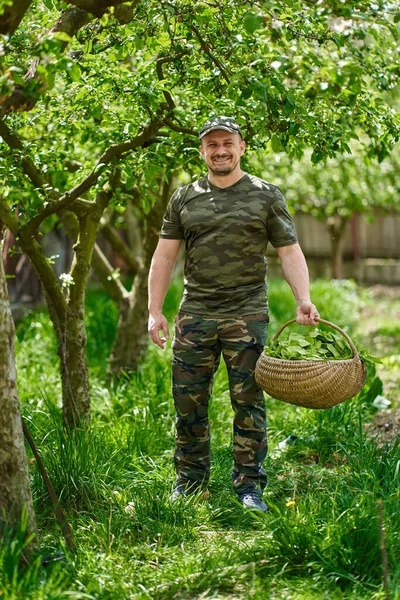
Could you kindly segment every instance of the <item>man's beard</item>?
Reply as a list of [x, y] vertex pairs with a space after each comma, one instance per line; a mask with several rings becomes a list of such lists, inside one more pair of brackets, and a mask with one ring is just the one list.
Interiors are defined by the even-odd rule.
[[226, 176], [233, 172], [236, 168], [240, 161], [236, 161], [238, 162], [232, 166], [220, 167], [222, 168], [214, 167], [209, 167], [211, 171], [214, 176]]

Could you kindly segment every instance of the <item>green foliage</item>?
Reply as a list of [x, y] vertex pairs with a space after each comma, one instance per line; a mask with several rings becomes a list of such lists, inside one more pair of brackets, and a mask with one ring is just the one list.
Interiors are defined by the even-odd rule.
[[[292, 332], [285, 338], [280, 337], [265, 347], [265, 353], [269, 356], [285, 360], [346, 360], [352, 358], [354, 353], [345, 339], [341, 334], [335, 334], [332, 330], [327, 331], [317, 328], [302, 334]], [[379, 360], [370, 355], [367, 350], [362, 349], [358, 349], [358, 353], [361, 359], [365, 362], [372, 362]]]
[[[93, 18], [71, 38], [64, 32], [47, 33], [60, 15], [61, 4], [50, 1], [44, 5], [32, 5], [23, 22], [5, 46], [0, 81], [3, 100], [11, 93], [14, 84], [22, 86], [27, 99], [37, 104], [30, 112], [12, 113], [7, 123], [26, 140], [24, 149], [12, 152], [2, 143], [2, 195], [7, 196], [12, 212], [18, 207], [20, 219], [31, 218], [51, 195], [51, 190], [63, 191], [73, 186], [93, 169], [103, 150], [111, 145], [128, 141], [140, 131], [146, 118], [164, 110], [167, 99], [172, 97], [175, 107], [166, 125], [157, 141], [122, 161], [122, 182], [151, 189], [157, 169], [169, 162], [172, 170], [181, 169], [198, 170], [200, 164], [196, 139], [191, 135], [210, 114], [225, 113], [235, 114], [255, 147], [263, 149], [269, 139], [274, 153], [283, 150], [291, 157], [301, 157], [306, 148], [312, 148], [314, 161], [348, 152], [350, 141], [364, 136], [370, 155], [382, 159], [390, 153], [399, 136], [399, 119], [392, 106], [398, 81], [398, 47], [395, 3], [328, 3], [323, 6], [307, 2], [269, 2], [258, 8], [251, 2], [224, 0], [218, 8], [203, 2], [185, 2], [138, 2], [131, 22], [121, 24], [111, 10], [98, 19]], [[44, 186], [32, 185], [25, 176], [23, 158], [32, 158], [47, 182]], [[37, 60], [36, 77], [23, 78], [33, 59]], [[107, 176], [101, 176], [98, 188], [106, 184]], [[157, 58], [164, 60], [160, 73]], [[117, 189], [117, 199], [124, 201]]]
[[[399, 592], [399, 480], [400, 443], [378, 444], [366, 430], [376, 410], [371, 403], [382, 391], [382, 384], [374, 369], [369, 370], [367, 384], [359, 396], [327, 411], [312, 411], [267, 398], [269, 452], [266, 467], [270, 479], [265, 495], [270, 511], [266, 518], [243, 512], [230, 487], [232, 412], [225, 368], [218, 370], [209, 409], [212, 438], [212, 472], [207, 503], [194, 498], [171, 505], [168, 496], [173, 483], [174, 412], [170, 395], [170, 346], [163, 353], [153, 346], [136, 375], [109, 386], [105, 383], [98, 357], [110, 344], [107, 329], [115, 326], [115, 314], [110, 316], [105, 299], [97, 292], [88, 296], [88, 329], [94, 337], [99, 320], [106, 320], [89, 352], [93, 378], [92, 425], [86, 433], [76, 430], [69, 436], [62, 427], [58, 410], [59, 390], [50, 383], [57, 369], [49, 359], [54, 342], [46, 313], [32, 314], [18, 326], [17, 358], [19, 374], [23, 363], [26, 376], [20, 381], [24, 413], [75, 534], [79, 549], [76, 557], [67, 555], [66, 564], [55, 563], [43, 568], [38, 557], [25, 571], [19, 564], [20, 552], [17, 539], [11, 558], [10, 544], [0, 557], [0, 586], [7, 600], [69, 598], [149, 598], [232, 597], [280, 600], [283, 596], [295, 599], [328, 597], [339, 600], [383, 599], [377, 501], [382, 498], [394, 598]], [[343, 324], [351, 313], [353, 327], [363, 301], [355, 284], [318, 281], [313, 291], [332, 305], [335, 319]], [[64, 548], [44, 486], [36, 469], [32, 466], [34, 500], [41, 534], [42, 554], [52, 554]], [[286, 301], [279, 281], [270, 281], [270, 312], [281, 325], [282, 306]], [[181, 282], [177, 281], [168, 300], [170, 316], [176, 312]], [[286, 446], [280, 442], [294, 433], [298, 440]]]
[[[135, 1], [130, 20], [119, 19], [117, 8], [101, 11], [101, 16], [83, 15], [61, 2], [50, 0], [44, 3], [32, 3], [16, 33], [4, 41], [0, 71], [0, 112], [6, 114], [0, 146], [0, 219], [18, 235], [17, 227], [31, 227], [30, 236], [60, 225], [57, 199], [64, 197], [63, 206], [77, 212], [101, 207], [93, 202], [100, 192], [107, 192], [118, 214], [122, 214], [129, 197], [140, 198], [139, 212], [148, 213], [160, 186], [160, 177], [183, 172], [190, 178], [203, 169], [196, 132], [205, 118], [220, 113], [235, 115], [255, 150], [285, 152], [290, 159], [299, 158], [310, 148], [312, 163], [348, 152], [352, 140], [363, 139], [369, 156], [384, 160], [398, 140], [400, 128], [396, 105], [398, 53], [394, 4], [343, 3], [271, 2], [260, 5], [251, 2], [224, 0], [216, 7], [207, 2], [177, 0], [173, 2]], [[52, 285], [53, 303], [62, 304], [61, 291]], [[155, 128], [144, 142], [140, 136], [150, 122]], [[83, 296], [70, 289], [66, 299], [68, 303]], [[40, 217], [42, 211], [50, 213], [38, 232]], [[67, 204], [75, 196], [75, 206]], [[41, 281], [50, 281], [41, 273]]]

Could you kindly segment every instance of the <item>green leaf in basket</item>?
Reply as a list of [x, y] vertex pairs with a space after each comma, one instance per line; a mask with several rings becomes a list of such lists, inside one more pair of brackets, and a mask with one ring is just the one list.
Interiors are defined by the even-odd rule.
[[[327, 331], [316, 328], [307, 332], [304, 335], [293, 332], [289, 334], [287, 338], [279, 338], [265, 348], [265, 353], [269, 356], [280, 359], [287, 360], [344, 360], [352, 357], [353, 353], [346, 340], [341, 334], [331, 331]], [[358, 349], [359, 357], [365, 362], [379, 362], [379, 359], [370, 355], [366, 349]]]
[[313, 330], [308, 333], [308, 337], [313, 338], [317, 338], [320, 332], [317, 328]]
[[293, 359], [300, 358], [306, 358], [308, 354], [308, 353], [305, 349], [300, 346], [291, 346], [290, 349], [291, 358]]
[[342, 355], [340, 351], [339, 351], [332, 343], [329, 348], [329, 352], [337, 359], [340, 359]]

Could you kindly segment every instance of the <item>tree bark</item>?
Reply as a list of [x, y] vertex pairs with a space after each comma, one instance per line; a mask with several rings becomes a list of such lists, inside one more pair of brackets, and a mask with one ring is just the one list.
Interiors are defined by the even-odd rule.
[[148, 314], [147, 310], [148, 296], [148, 290], [147, 283], [149, 267], [146, 265], [135, 277], [132, 289], [128, 296], [123, 299], [120, 305], [120, 309], [118, 325], [110, 360], [110, 370], [113, 375], [118, 375], [132, 371], [137, 370], [140, 360], [144, 357], [148, 344], [147, 322]]
[[85, 426], [89, 423], [90, 417], [90, 396], [89, 379], [86, 352], [86, 344], [87, 340], [84, 321], [85, 315], [84, 306], [77, 309], [70, 309], [68, 306], [65, 322], [65, 328], [63, 334], [63, 338], [60, 344], [62, 388], [63, 404], [63, 416], [64, 424], [70, 429], [81, 426]]
[[4, 11], [1, 16], [0, 27], [0, 34], [8, 35], [12, 35], [18, 27], [22, 19], [32, 3], [32, 0], [13, 0], [12, 5], [4, 7]]
[[143, 251], [142, 255], [143, 263], [134, 280], [129, 296], [124, 298], [120, 305], [119, 321], [110, 359], [110, 370], [112, 374], [117, 376], [123, 373], [137, 370], [139, 363], [144, 357], [148, 344], [148, 275], [152, 257], [157, 246], [162, 219], [170, 194], [171, 180], [164, 184], [161, 196], [145, 219], [145, 223], [143, 239]]
[[10, 308], [2, 257], [0, 252], [0, 539], [3, 528], [11, 528], [20, 522], [23, 510], [26, 510], [27, 522], [27, 535], [36, 535], [37, 531], [30, 487], [27, 456], [25, 450], [19, 402], [17, 388], [14, 349], [15, 330]]
[[345, 235], [346, 228], [349, 218], [338, 215], [328, 219], [328, 229], [330, 234], [331, 244], [331, 275], [333, 279], [340, 279], [343, 275], [343, 255], [345, 240]]
[[73, 283], [68, 287], [67, 298], [67, 307], [60, 348], [61, 353], [63, 401], [63, 412], [64, 422], [68, 427], [73, 428], [82, 424], [86, 425], [90, 418], [90, 397], [89, 378], [86, 351], [87, 340], [85, 322], [85, 298], [88, 276], [100, 223], [101, 216], [112, 194], [101, 192], [97, 194], [96, 203], [89, 208], [83, 208], [81, 214], [78, 214], [79, 226], [79, 237], [74, 247], [75, 253], [70, 273]]
[[[68, 4], [70, 4], [80, 8], [98, 17], [103, 15], [108, 8], [122, 4], [126, 2], [126, 0], [66, 0]], [[132, 3], [137, 5], [137, 2]]]
[[118, 307], [122, 303], [123, 299], [129, 295], [129, 294], [121, 282], [119, 277], [115, 277], [113, 268], [99, 246], [96, 244], [94, 248], [91, 265], [96, 276], [106, 292]]

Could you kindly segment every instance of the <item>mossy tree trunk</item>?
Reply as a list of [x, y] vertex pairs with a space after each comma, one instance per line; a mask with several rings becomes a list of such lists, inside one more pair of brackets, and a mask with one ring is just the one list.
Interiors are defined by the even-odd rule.
[[79, 232], [77, 240], [74, 246], [74, 256], [70, 273], [70, 283], [67, 287], [65, 314], [62, 322], [59, 343], [59, 352], [61, 360], [61, 367], [63, 398], [63, 413], [64, 423], [71, 427], [87, 423], [90, 416], [90, 394], [88, 366], [86, 352], [87, 339], [85, 321], [85, 295], [94, 246], [96, 242], [101, 216], [110, 198], [110, 194], [98, 193], [95, 204], [89, 206], [85, 205], [76, 208], [78, 214]]
[[60, 360], [62, 387], [64, 424], [70, 428], [87, 424], [90, 417], [90, 402], [88, 370], [86, 352], [85, 303], [85, 293], [89, 271], [101, 216], [110, 198], [110, 194], [99, 192], [94, 202], [78, 201], [73, 202], [73, 208], [77, 215], [78, 226], [76, 243], [74, 247], [74, 257], [69, 277], [65, 279], [65, 295], [50, 264], [37, 240], [23, 229], [18, 231], [18, 223], [11, 219], [8, 220], [8, 226], [17, 233], [22, 250], [29, 256], [42, 285], [50, 315], [58, 341], [58, 351]]
[[21, 416], [17, 389], [14, 350], [15, 329], [11, 313], [5, 276], [2, 257], [0, 251], [0, 538], [4, 527], [11, 528], [21, 521], [22, 510], [26, 510], [27, 522], [27, 535], [36, 535], [36, 524], [32, 501], [29, 478], [27, 456], [25, 450]]

